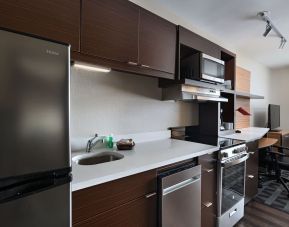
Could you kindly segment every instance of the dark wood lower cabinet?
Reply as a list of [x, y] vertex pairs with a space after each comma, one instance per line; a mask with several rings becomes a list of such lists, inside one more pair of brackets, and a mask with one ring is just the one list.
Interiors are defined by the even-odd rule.
[[[176, 163], [156, 169], [116, 180], [76, 191], [72, 193], [72, 222], [73, 227], [100, 227], [104, 226], [123, 227], [153, 227], [157, 226], [158, 217], [157, 174], [172, 168], [197, 161], [197, 160], [192, 159]], [[216, 226], [217, 190], [217, 165], [216, 160], [217, 152], [205, 155], [198, 158], [198, 163], [202, 165], [202, 174], [201, 217], [202, 227], [212, 227]]]
[[147, 198], [144, 196], [141, 198], [137, 199], [115, 208], [92, 217], [82, 222], [72, 225], [78, 227], [100, 227], [104, 226], [125, 227], [154, 227], [157, 225], [156, 218], [157, 211], [156, 208], [156, 193], [154, 196]]
[[201, 193], [202, 193], [201, 197], [202, 207], [201, 214], [202, 218], [201, 225], [203, 227], [213, 227], [216, 225], [216, 221], [217, 193], [217, 156], [216, 152], [211, 154], [207, 154], [202, 156], [198, 158], [198, 162], [202, 165], [202, 180]]
[[258, 190], [258, 170], [259, 160], [258, 145], [258, 141], [254, 141], [247, 143], [248, 148], [248, 152], [250, 152], [250, 156], [248, 160], [246, 162], [246, 169], [245, 188], [245, 203], [247, 203], [257, 194]]
[[217, 218], [216, 217], [216, 207], [214, 206], [212, 206], [208, 208], [207, 207], [203, 207], [201, 213], [202, 218], [201, 225], [203, 227], [215, 227], [216, 225]]
[[113, 181], [76, 191], [72, 193], [72, 218], [73, 226], [81, 227], [84, 226], [135, 226], [146, 227], [155, 226], [157, 222], [156, 216], [157, 212], [156, 185], [156, 171], [152, 170]]

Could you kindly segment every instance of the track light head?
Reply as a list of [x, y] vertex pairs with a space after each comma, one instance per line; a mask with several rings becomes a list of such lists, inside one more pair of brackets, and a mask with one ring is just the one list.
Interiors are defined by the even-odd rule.
[[263, 35], [265, 37], [269, 34], [272, 29], [272, 25], [271, 27], [270, 23], [267, 22], [266, 29]]
[[279, 49], [283, 49], [287, 41], [284, 37], [281, 37], [281, 42], [279, 48]]
[[269, 16], [269, 12], [267, 11], [262, 11], [257, 14], [266, 24], [266, 29], [264, 33], [263, 34], [264, 37], [268, 37], [266, 36], [273, 30], [276, 34], [281, 40], [280, 44], [279, 49], [283, 49], [287, 41], [286, 39], [276, 27], [273, 23]]

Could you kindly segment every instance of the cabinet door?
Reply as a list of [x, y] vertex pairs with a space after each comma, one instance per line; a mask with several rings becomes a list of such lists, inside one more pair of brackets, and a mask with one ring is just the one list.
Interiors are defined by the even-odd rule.
[[128, 203], [105, 212], [79, 223], [72, 225], [75, 227], [98, 227], [103, 226], [124, 227], [155, 227], [157, 223], [157, 213], [156, 194], [153, 196], [149, 196], [137, 199]]
[[217, 207], [217, 176], [216, 169], [215, 169], [211, 172], [202, 174], [202, 193], [201, 198], [202, 204], [202, 208]]
[[176, 26], [160, 17], [149, 12], [141, 8], [140, 13], [139, 40], [139, 62], [142, 67], [146, 67], [165, 72], [173, 74], [175, 73], [176, 39]]
[[258, 190], [258, 176], [259, 154], [257, 149], [258, 143], [258, 141], [254, 141], [247, 144], [250, 155], [249, 159], [246, 162], [246, 169], [245, 188], [245, 202], [247, 203], [249, 201], [257, 194]]
[[136, 63], [138, 62], [138, 30], [139, 8], [132, 3], [126, 0], [86, 0], [82, 2], [82, 17], [81, 40], [81, 52], [107, 59], [112, 60], [129, 63], [129, 62]]
[[194, 49], [209, 55], [216, 58], [221, 59], [221, 48], [216, 44], [202, 37], [195, 33], [180, 26], [179, 27], [179, 42]]
[[216, 215], [215, 209], [217, 209], [213, 206], [208, 208], [206, 207], [202, 208], [202, 222], [201, 226], [204, 227], [215, 227], [216, 225], [217, 220]]
[[43, 37], [71, 44], [72, 50], [79, 51], [80, 18], [80, 0], [40, 0], [0, 0], [0, 27], [2, 27]]
[[207, 154], [199, 157], [199, 162], [202, 166], [202, 187], [201, 191], [202, 195], [201, 194], [202, 208], [201, 212], [202, 218], [202, 222], [201, 226], [204, 227], [214, 227], [216, 222], [216, 218], [217, 196], [217, 166], [216, 161], [217, 157], [217, 153], [216, 152], [212, 154]]
[[141, 197], [152, 192], [156, 191], [156, 172], [152, 170], [116, 180], [95, 186], [76, 191], [72, 193], [72, 217], [73, 225], [76, 225], [78, 223], [90, 218], [106, 212]]

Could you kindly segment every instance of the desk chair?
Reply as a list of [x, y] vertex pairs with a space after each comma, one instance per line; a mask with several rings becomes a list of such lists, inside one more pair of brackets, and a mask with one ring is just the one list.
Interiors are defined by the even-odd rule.
[[278, 151], [274, 150], [271, 149], [267, 151], [269, 155], [266, 156], [264, 161], [266, 162], [270, 170], [271, 169], [274, 170], [275, 174], [274, 176], [276, 180], [282, 184], [286, 190], [288, 194], [287, 195], [289, 198], [289, 188], [287, 184], [285, 183], [289, 182], [289, 179], [282, 177], [281, 172], [281, 170], [285, 170], [289, 171], [289, 156], [288, 152], [286, 155], [285, 151], [289, 151], [289, 148], [285, 147], [282, 147], [274, 145], [273, 148], [276, 148], [277, 150]]
[[275, 154], [273, 154], [270, 152], [272, 149], [273, 144], [271, 146], [259, 149], [259, 165], [258, 176], [258, 188], [262, 188], [263, 187], [263, 183], [269, 180], [275, 180], [276, 178], [275, 170], [276, 168]]

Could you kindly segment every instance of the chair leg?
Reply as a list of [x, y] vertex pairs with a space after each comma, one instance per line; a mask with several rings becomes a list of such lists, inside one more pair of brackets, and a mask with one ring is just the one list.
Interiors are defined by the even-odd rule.
[[275, 171], [275, 175], [277, 179], [276, 178], [277, 182], [277, 183], [282, 183], [282, 185], [284, 183], [285, 184], [283, 180], [283, 183], [280, 181], [282, 181], [281, 176], [281, 170], [280, 170], [278, 165], [276, 165]]
[[289, 188], [282, 177], [280, 177], [279, 180], [286, 190], [288, 194], [287, 193], [287, 197], [289, 197]]
[[284, 177], [282, 177], [285, 183], [286, 181], [286, 183], [289, 182], [289, 179], [288, 179]]

